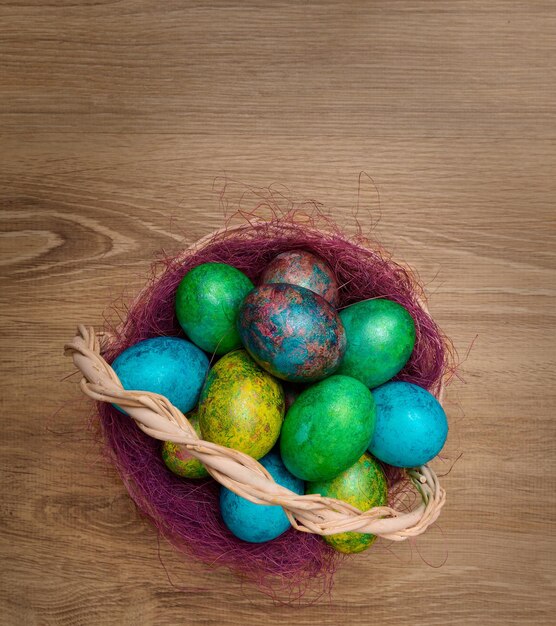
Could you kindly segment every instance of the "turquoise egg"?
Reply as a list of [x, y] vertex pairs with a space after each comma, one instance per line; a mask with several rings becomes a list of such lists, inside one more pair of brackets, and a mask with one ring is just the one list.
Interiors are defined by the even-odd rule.
[[209, 367], [209, 361], [203, 351], [187, 340], [175, 337], [155, 337], [139, 342], [124, 351], [111, 363], [125, 390], [136, 390], [147, 391], [163, 395], [184, 414], [194, 408], [196, 404]]
[[[290, 528], [290, 523], [282, 507], [275, 505], [262, 505], [253, 503], [222, 486], [220, 494], [220, 507], [223, 520], [226, 525], [235, 536], [244, 541], [254, 543], [262, 543], [276, 538]], [[290, 474], [284, 465], [278, 453], [274, 451], [268, 454], [259, 461], [268, 471], [276, 482], [300, 495], [304, 493], [304, 482]]]
[[394, 381], [383, 385], [372, 391], [376, 406], [376, 424], [369, 450], [375, 457], [384, 462], [397, 467], [418, 467], [430, 461], [442, 450], [448, 434], [448, 424], [446, 414], [437, 399], [425, 389], [411, 383]]

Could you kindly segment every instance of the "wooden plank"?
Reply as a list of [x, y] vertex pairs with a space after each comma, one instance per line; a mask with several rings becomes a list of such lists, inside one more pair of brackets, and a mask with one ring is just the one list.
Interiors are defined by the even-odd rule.
[[[0, 624], [323, 624], [553, 624], [555, 564], [554, 370], [556, 189], [556, 7], [553, 2], [471, 1], [297, 2], [82, 2], [14, 0], [1, 6], [0, 298], [2, 366], [0, 389], [4, 428], [0, 443], [2, 497], [0, 507]], [[451, 425], [447, 455], [464, 454], [444, 481], [450, 497], [438, 531], [391, 551], [383, 543], [341, 568], [332, 597], [305, 608], [279, 606], [227, 573], [180, 560], [135, 511], [120, 482], [102, 460], [86, 421], [91, 407], [80, 396], [61, 348], [79, 321], [101, 325], [104, 313], [115, 299], [129, 299], [142, 286], [155, 253], [175, 250], [220, 226], [249, 187], [271, 187], [295, 198], [315, 198], [351, 233], [358, 223], [400, 258], [415, 266], [429, 289], [431, 310], [465, 359], [447, 398]], [[224, 184], [229, 207], [218, 204]]]

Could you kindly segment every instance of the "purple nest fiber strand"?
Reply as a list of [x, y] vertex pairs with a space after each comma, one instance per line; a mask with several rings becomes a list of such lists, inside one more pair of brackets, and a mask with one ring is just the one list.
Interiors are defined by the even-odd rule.
[[[265, 266], [279, 253], [294, 249], [308, 250], [325, 259], [335, 271], [341, 285], [341, 307], [369, 298], [384, 297], [394, 300], [408, 309], [416, 323], [417, 335], [415, 349], [409, 362], [397, 378], [417, 384], [433, 392], [438, 391], [441, 378], [450, 368], [450, 352], [448, 344], [435, 323], [418, 302], [423, 292], [410, 272], [394, 262], [375, 245], [350, 242], [331, 224], [319, 231], [299, 223], [291, 216], [217, 233], [200, 248], [165, 260], [162, 273], [158, 273], [129, 309], [125, 322], [118, 328], [105, 356], [110, 361], [123, 350], [141, 340], [158, 335], [183, 335], [174, 313], [174, 295], [180, 281], [188, 270], [204, 262], [223, 262], [240, 269], [256, 283]], [[230, 533], [221, 521], [218, 504], [219, 485], [213, 480], [191, 481], [178, 478], [167, 469], [161, 459], [160, 442], [148, 437], [128, 418], [109, 405], [99, 403], [99, 415], [109, 454], [139, 509], [146, 514], [175, 548], [205, 563], [226, 567], [252, 581], [268, 594], [300, 598], [309, 588], [327, 592], [331, 587], [334, 571], [343, 557], [328, 546], [320, 537], [291, 529], [275, 540], [260, 545], [242, 542]], [[386, 467], [392, 485], [403, 477], [399, 470]]]

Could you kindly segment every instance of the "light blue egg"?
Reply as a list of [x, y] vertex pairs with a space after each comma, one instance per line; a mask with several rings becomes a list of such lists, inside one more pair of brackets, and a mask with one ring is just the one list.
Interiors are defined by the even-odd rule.
[[155, 337], [140, 342], [123, 351], [113, 362], [112, 366], [126, 390], [140, 390], [153, 392], [165, 396], [170, 402], [184, 413], [194, 408], [197, 403], [202, 386], [208, 371], [209, 363], [205, 353], [189, 341], [175, 337]]
[[[225, 524], [234, 535], [242, 540], [253, 543], [262, 543], [276, 538], [290, 528], [290, 523], [282, 507], [275, 505], [262, 505], [253, 503], [223, 487], [220, 493], [220, 509]], [[266, 468], [277, 483], [288, 488], [298, 494], [304, 494], [304, 482], [291, 474], [285, 467], [278, 453], [274, 451], [261, 458], [259, 462]]]
[[448, 432], [448, 424], [446, 414], [437, 399], [425, 389], [411, 383], [394, 381], [385, 384], [372, 391], [376, 406], [376, 417], [375, 430], [369, 449], [372, 455], [384, 462], [397, 467], [418, 467], [433, 459], [443, 448]]

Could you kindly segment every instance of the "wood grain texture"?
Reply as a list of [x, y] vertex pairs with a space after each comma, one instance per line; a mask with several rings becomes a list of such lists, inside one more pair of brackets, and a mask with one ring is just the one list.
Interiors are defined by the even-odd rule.
[[[0, 199], [0, 253], [1, 375], [0, 623], [9, 625], [246, 624], [360, 625], [554, 624], [555, 568], [555, 407], [556, 240], [556, 4], [550, 1], [437, 1], [310, 2], [150, 1], [13, 0], [0, 4]], [[285, 185], [293, 195], [321, 200], [348, 230], [357, 218], [400, 258], [415, 266], [430, 289], [432, 311], [463, 357], [473, 347], [448, 395], [451, 430], [447, 454], [465, 453], [444, 481], [449, 497], [439, 531], [390, 551], [381, 545], [342, 568], [331, 598], [306, 608], [279, 607], [226, 572], [180, 561], [136, 513], [120, 482], [101, 459], [86, 423], [91, 408], [80, 396], [61, 348], [79, 321], [100, 325], [109, 303], [121, 295], [129, 299], [142, 284], [155, 252], [174, 251], [221, 225], [224, 215], [216, 194], [224, 178], [256, 186]], [[228, 188], [231, 207], [245, 188], [233, 183]]]

